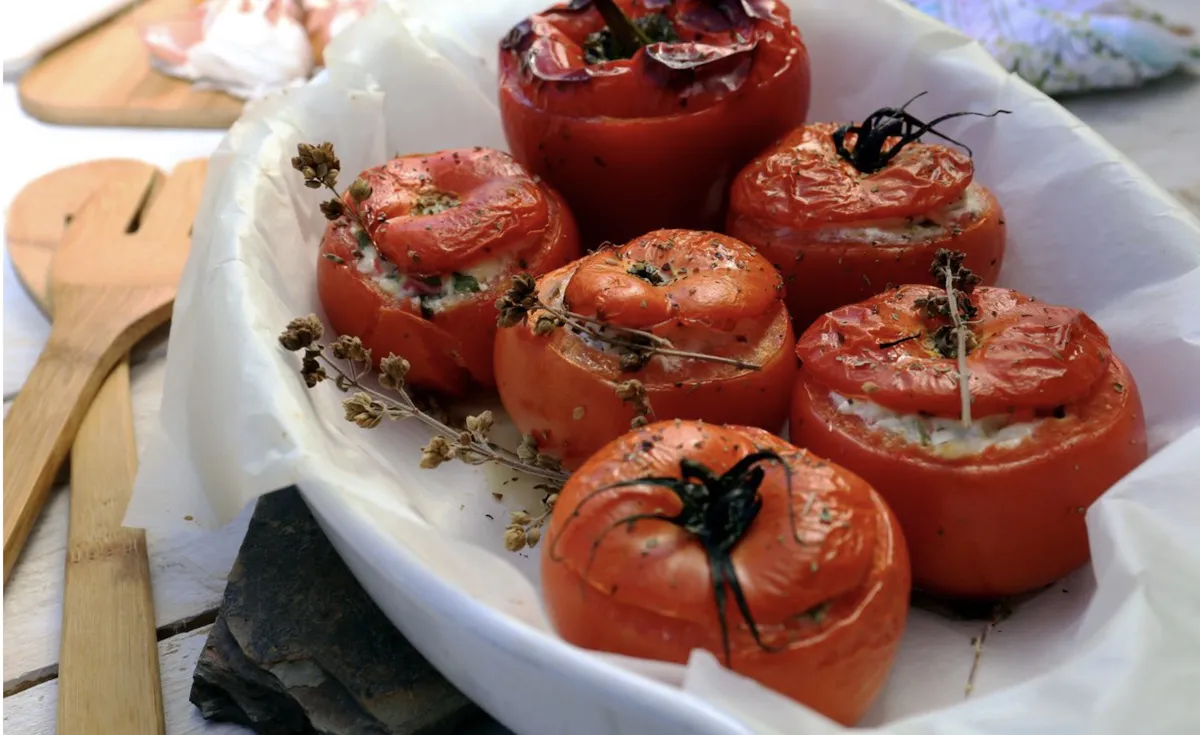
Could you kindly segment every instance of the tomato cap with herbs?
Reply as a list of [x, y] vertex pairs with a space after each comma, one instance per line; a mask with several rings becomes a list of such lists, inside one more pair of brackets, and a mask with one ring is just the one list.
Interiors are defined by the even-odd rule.
[[809, 59], [785, 4], [771, 0], [617, 0], [616, 4], [653, 41], [631, 54], [614, 53], [612, 34], [594, 3], [585, 1], [556, 6], [520, 22], [500, 44], [500, 102], [505, 135], [514, 156], [561, 191], [579, 219], [588, 247], [606, 240], [621, 242], [653, 229], [668, 227], [715, 229], [723, 219], [728, 184], [735, 172], [763, 147], [804, 119], [809, 101]]
[[1148, 457], [1145, 420], [1138, 389], [1129, 370], [1111, 351], [1106, 335], [1079, 310], [1046, 304], [1005, 288], [977, 287], [970, 296], [979, 313], [969, 325], [973, 333], [968, 358], [972, 426], [963, 428], [956, 355], [943, 356], [931, 336], [943, 321], [930, 319], [921, 300], [945, 292], [929, 286], [906, 286], [824, 315], [798, 338], [797, 353], [802, 361], [788, 425], [791, 440], [863, 476], [887, 501], [899, 519], [911, 552], [914, 586], [945, 596], [990, 599], [1032, 591], [1052, 583], [1086, 562], [1089, 554], [1085, 513], [1091, 503]]
[[359, 337], [377, 361], [391, 353], [405, 358], [412, 364], [407, 380], [415, 386], [459, 395], [473, 384], [493, 386], [492, 347], [496, 327], [493, 301], [514, 272], [541, 273], [567, 263], [581, 252], [575, 222], [558, 193], [536, 180], [507, 153], [478, 147], [398, 157], [360, 175], [371, 187], [370, 196], [358, 203], [347, 193], [348, 206], [357, 208], [368, 229], [365, 233], [353, 217], [346, 214], [330, 222], [323, 238], [317, 276], [321, 303], [335, 331]]
[[[831, 312], [817, 320], [799, 339], [796, 352], [810, 378], [841, 395], [860, 396], [898, 412], [954, 417], [962, 413], [957, 358], [939, 353], [931, 337], [942, 321], [929, 316], [919, 302], [945, 293], [934, 286], [909, 285]], [[1112, 354], [1106, 336], [1089, 317], [1075, 309], [1041, 303], [1023, 294], [1003, 288], [978, 287], [971, 296], [979, 313], [971, 327], [973, 348], [967, 354], [972, 415], [978, 417], [1018, 410], [1050, 409], [1086, 398], [1106, 371]]]
[[[909, 570], [905, 542], [888, 507], [860, 477], [760, 429], [665, 420], [624, 435], [602, 448], [570, 477], [557, 499], [542, 547], [542, 589], [550, 619], [564, 639], [586, 648], [683, 664], [694, 648], [707, 649], [732, 668], [845, 724], [856, 723], [881, 689], [893, 661], [908, 614]], [[693, 481], [688, 505], [676, 491], [645, 478], [683, 478], [683, 462], [721, 476], [750, 459], [749, 476], [727, 490]], [[724, 615], [718, 612], [714, 574], [723, 579]], [[691, 510], [688, 524], [663, 520]], [[699, 517], [721, 520], [714, 526], [693, 527]], [[752, 458], [758, 453], [772, 453], [778, 460]], [[740, 613], [739, 592], [751, 616]]]
[[[993, 284], [1002, 266], [1006, 233], [1003, 211], [990, 191], [974, 181], [974, 167], [969, 155], [944, 145], [909, 142], [878, 170], [862, 171], [838, 152], [834, 136], [839, 126], [832, 123], [813, 123], [795, 129], [762, 153], [739, 172], [732, 185], [726, 231], [762, 251], [783, 274], [789, 286], [789, 306], [800, 330], [823, 313], [903, 284], [926, 281], [930, 261], [938, 249], [947, 248], [966, 253], [966, 264], [987, 284]], [[845, 135], [845, 148], [854, 151], [856, 134]]]
[[567, 467], [576, 467], [594, 451], [627, 431], [636, 409], [616, 396], [615, 385], [634, 378], [644, 385], [656, 418], [694, 418], [719, 423], [749, 424], [775, 430], [783, 425], [795, 373], [794, 336], [782, 299], [784, 294], [778, 273], [760, 256], [740, 241], [712, 232], [665, 230], [648, 233], [623, 246], [601, 249], [538, 279], [536, 290], [542, 303], [616, 327], [639, 330], [670, 341], [679, 350], [741, 361], [758, 366], [759, 370], [689, 357], [657, 355], [637, 370], [622, 369], [620, 349], [564, 325], [545, 334], [536, 329], [540, 311], [531, 312], [519, 325], [499, 330], [495, 346], [496, 384], [505, 408], [521, 432], [537, 437], [541, 451], [558, 456]]

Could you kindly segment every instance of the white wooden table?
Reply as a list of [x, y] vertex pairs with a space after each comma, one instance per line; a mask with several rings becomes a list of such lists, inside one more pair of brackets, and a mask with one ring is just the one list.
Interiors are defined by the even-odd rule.
[[[55, 732], [56, 684], [68, 501], [67, 488], [56, 490], [4, 592], [4, 730], [25, 735]], [[221, 599], [226, 578], [249, 520], [247, 514], [217, 533], [166, 537], [150, 533], [149, 538], [168, 735], [245, 733], [241, 727], [206, 724], [187, 701], [193, 668]], [[1200, 126], [1195, 125], [1200, 108], [1200, 81], [1178, 80], [1140, 91], [1091, 97], [1068, 102], [1067, 106], [1146, 170], [1158, 182], [1200, 215]], [[37, 176], [63, 166], [100, 157], [137, 157], [167, 168], [184, 159], [209, 153], [219, 141], [220, 133], [52, 128], [29, 119], [18, 109], [14, 87], [6, 83], [0, 103], [7, 146], [5, 176], [0, 178], [0, 200], [7, 206], [22, 186]], [[4, 395], [6, 408], [27, 375], [48, 332], [48, 325], [17, 283], [6, 255], [4, 262]], [[133, 369], [135, 416], [141, 430], [158, 408], [164, 366], [160, 355]], [[1191, 0], [1146, 0], [1148, 4], [1200, 29], [1200, 4]]]

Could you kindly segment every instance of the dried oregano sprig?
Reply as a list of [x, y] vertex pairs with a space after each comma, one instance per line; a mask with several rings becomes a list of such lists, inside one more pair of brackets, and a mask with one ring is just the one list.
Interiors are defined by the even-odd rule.
[[760, 365], [733, 358], [679, 350], [667, 339], [646, 331], [611, 324], [599, 319], [550, 306], [538, 297], [535, 279], [528, 272], [512, 275], [510, 287], [495, 303], [498, 312], [497, 325], [502, 328], [509, 328], [524, 323], [529, 316], [536, 313], [534, 332], [541, 336], [561, 327], [566, 327], [577, 334], [585, 334], [616, 349], [622, 370], [628, 372], [636, 372], [644, 368], [655, 355], [670, 356], [721, 363], [748, 370], [762, 370]]
[[918, 300], [915, 304], [924, 309], [929, 317], [946, 319], [950, 323], [941, 326], [932, 334], [932, 341], [935, 349], [945, 357], [956, 357], [958, 364], [958, 378], [962, 407], [962, 422], [965, 427], [971, 424], [971, 401], [967, 360], [968, 351], [974, 347], [974, 336], [967, 324], [978, 316], [978, 308], [971, 302], [970, 295], [982, 278], [963, 266], [966, 253], [944, 249], [939, 249], [931, 266], [931, 273], [945, 291], [944, 295]]
[[505, 528], [504, 543], [506, 550], [515, 552], [525, 548], [532, 548], [536, 546], [542, 536], [542, 530], [552, 513], [558, 498], [557, 489], [546, 485], [537, 485], [536, 488], [544, 491], [543, 504], [543, 512], [537, 516], [531, 516], [527, 511], [515, 511], [510, 514], [510, 524]]
[[[462, 429], [455, 429], [436, 415], [433, 409], [421, 407], [406, 387], [405, 379], [410, 367], [408, 361], [392, 354], [381, 360], [378, 383], [394, 395], [388, 395], [364, 386], [363, 381], [372, 371], [371, 353], [357, 337], [343, 336], [329, 346], [322, 343], [323, 325], [314, 315], [292, 320], [279, 338], [282, 347], [293, 352], [302, 352], [301, 375], [309, 388], [329, 379], [332, 370], [335, 385], [344, 392], [355, 391], [343, 403], [346, 420], [368, 429], [376, 427], [385, 419], [415, 418], [437, 432], [422, 449], [420, 466], [428, 470], [454, 459], [475, 465], [493, 462], [545, 480], [534, 487], [544, 493], [542, 513], [535, 517], [524, 511], [514, 511], [505, 530], [504, 545], [510, 552], [534, 547], [540, 539], [541, 530], [551, 513], [559, 490], [569, 475], [556, 458], [539, 452], [535, 437], [526, 434], [514, 452], [490, 440], [489, 434], [494, 424], [494, 415], [489, 411], [466, 417]], [[637, 414], [630, 424], [639, 429], [653, 414], [645, 389], [639, 381], [629, 380], [615, 385], [614, 390], [620, 399], [633, 405]], [[327, 348], [333, 359], [346, 363], [345, 371], [326, 355]]]
[[649, 401], [647, 392], [643, 384], [636, 380], [629, 380], [616, 384], [615, 390], [617, 397], [624, 402], [629, 404], [635, 409], [635, 415], [630, 424], [631, 431], [642, 428], [655, 416]]
[[559, 487], [569, 477], [555, 458], [537, 452], [535, 440], [526, 436], [517, 452], [502, 447], [488, 437], [495, 420], [489, 410], [467, 418], [463, 429], [455, 429], [418, 406], [404, 385], [409, 366], [408, 360], [391, 354], [380, 362], [379, 383], [390, 395], [366, 387], [362, 380], [372, 372], [371, 354], [357, 337], [342, 336], [328, 348], [333, 358], [346, 364], [345, 371], [326, 354], [326, 345], [319, 341], [324, 330], [315, 315], [292, 320], [279, 338], [282, 345], [291, 352], [303, 352], [301, 372], [307, 386], [313, 387], [330, 377], [327, 368], [335, 374], [334, 384], [344, 392], [353, 392], [343, 403], [346, 420], [365, 428], [373, 428], [386, 419], [415, 418], [437, 432], [422, 450], [421, 467], [432, 468], [453, 459], [476, 465], [492, 462], [538, 477]]
[[[336, 189], [340, 168], [340, 161], [336, 155], [332, 143], [324, 142], [316, 146], [305, 143], [298, 144], [297, 149], [298, 155], [291, 159], [292, 167], [303, 175], [305, 186], [313, 189], [326, 188], [333, 194], [333, 198], [320, 204], [320, 209], [328, 220], [334, 220], [344, 215], [351, 216], [369, 237], [369, 231], [356, 206], [351, 206]], [[372, 196], [372, 188], [364, 178], [357, 178], [351, 185], [349, 193], [357, 204]]]

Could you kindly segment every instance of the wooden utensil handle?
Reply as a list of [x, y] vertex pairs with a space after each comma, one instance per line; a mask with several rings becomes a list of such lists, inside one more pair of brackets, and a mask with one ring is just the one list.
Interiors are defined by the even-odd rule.
[[162, 735], [164, 731], [163, 704], [160, 684], [155, 619], [145, 536], [140, 529], [122, 528], [121, 521], [132, 492], [137, 463], [128, 360], [122, 360], [101, 386], [80, 425], [72, 450], [70, 515], [58, 685], [58, 735], [89, 735], [93, 733], [119, 733], [130, 735]]
[[[92, 344], [109, 344], [109, 339], [89, 340], [80, 338], [81, 331], [60, 330], [56, 319], [46, 345], [4, 419], [3, 441], [4, 579], [6, 583], [46, 499], [54, 478], [66, 455], [88, 406], [94, 397], [103, 379], [123, 353], [119, 348], [99, 351]], [[97, 331], [105, 325], [94, 325]]]

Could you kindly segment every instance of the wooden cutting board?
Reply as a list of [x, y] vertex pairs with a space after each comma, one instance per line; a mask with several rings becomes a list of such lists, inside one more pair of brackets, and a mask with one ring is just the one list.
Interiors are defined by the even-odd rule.
[[167, 18], [190, 7], [193, 0], [144, 0], [50, 53], [21, 78], [18, 91], [21, 105], [28, 114], [42, 121], [63, 125], [226, 129], [240, 116], [243, 102], [221, 92], [194, 90], [189, 82], [171, 78], [152, 69], [147, 52], [138, 35], [138, 23]]

